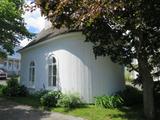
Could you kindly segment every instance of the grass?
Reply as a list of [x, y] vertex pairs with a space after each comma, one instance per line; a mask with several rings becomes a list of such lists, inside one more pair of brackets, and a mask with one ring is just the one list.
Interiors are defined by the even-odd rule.
[[125, 107], [127, 108], [115, 109], [107, 109], [95, 107], [94, 105], [88, 105], [87, 107], [74, 109], [70, 110], [66, 110], [63, 108], [57, 108], [51, 109], [53, 110], [51, 111], [58, 112], [71, 115], [80, 117], [84, 118], [88, 120], [143, 120], [142, 110], [139, 106], [135, 106], [130, 108]]
[[[59, 112], [65, 114], [71, 115], [84, 118], [87, 120], [143, 120], [143, 115], [142, 108], [144, 107], [140, 106], [126, 107], [120, 109], [114, 108], [116, 109], [106, 109], [97, 107], [93, 105], [87, 105], [81, 108], [78, 108], [69, 110], [65, 110], [67, 109], [56, 107], [58, 108], [51, 109], [51, 111], [55, 112]], [[6, 97], [1, 94], [0, 93], [0, 97], [2, 97], [6, 98], [6, 100], [12, 101], [20, 104], [27, 105], [31, 106], [35, 108], [41, 108], [39, 98], [38, 98], [34, 96], [30, 96], [32, 95], [25, 97]]]
[[[50, 111], [57, 112], [61, 113], [75, 116], [85, 118], [87, 120], [144, 120], [143, 117], [142, 106], [138, 106], [129, 107], [125, 107], [118, 109], [117, 108], [113, 109], [106, 109], [97, 107], [93, 105], [87, 105], [81, 108], [79, 108], [68, 110], [67, 110], [63, 108], [58, 107], [50, 110]], [[1, 89], [0, 90], [0, 97], [2, 97], [6, 98], [6, 100], [12, 101], [20, 104], [27, 105], [31, 106], [35, 108], [41, 108], [39, 98], [38, 98], [34, 96], [30, 96], [32, 95], [25, 97], [6, 97], [1, 94]], [[2, 86], [0, 86], [0, 88], [2, 88]]]
[[[143, 120], [143, 115], [142, 108], [144, 107], [140, 106], [126, 107], [120, 109], [114, 108], [116, 109], [106, 109], [97, 107], [93, 105], [86, 105], [86, 106], [79, 108], [67, 110], [63, 108], [58, 107], [53, 109], [51, 109], [49, 110], [55, 112], [59, 112], [61, 113], [75, 116], [85, 118], [87, 120]], [[6, 97], [2, 95], [2, 93], [1, 88], [4, 87], [0, 85], [0, 97], [4, 97], [7, 100], [15, 102], [19, 104], [27, 105], [31, 106], [35, 108], [41, 108], [39, 98], [30, 95], [26, 97]]]
[[[93, 105], [86, 105], [85, 107], [67, 110], [63, 108], [57, 107], [58, 108], [53, 108], [49, 111], [56, 112], [57, 112], [61, 113], [75, 116], [85, 118], [87, 120], [143, 120], [142, 114], [142, 106], [124, 107], [126, 108], [116, 109], [118, 108], [112, 109], [106, 109], [97, 107]], [[31, 106], [35, 108], [40, 108], [40, 103], [38, 99], [33, 96], [30, 96], [26, 97], [6, 97], [7, 100], [13, 101], [20, 104], [27, 105]]]

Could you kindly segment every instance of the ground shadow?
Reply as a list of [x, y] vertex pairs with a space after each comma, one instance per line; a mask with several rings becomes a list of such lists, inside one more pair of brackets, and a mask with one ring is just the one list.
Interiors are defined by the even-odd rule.
[[143, 115], [143, 106], [141, 105], [137, 106], [136, 104], [136, 106], [124, 107], [117, 109], [123, 113], [124, 114], [111, 114], [110, 117], [112, 119], [118, 118], [130, 120], [145, 120], [144, 116]]
[[51, 114], [49, 112], [45, 112], [38, 110], [31, 108], [33, 107], [19, 105], [13, 102], [7, 101], [4, 99], [0, 98], [0, 120], [42, 120], [42, 118], [45, 118]]

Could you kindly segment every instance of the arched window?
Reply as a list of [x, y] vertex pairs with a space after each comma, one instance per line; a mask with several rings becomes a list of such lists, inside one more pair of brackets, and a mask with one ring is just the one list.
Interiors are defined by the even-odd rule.
[[32, 60], [32, 62], [30, 62], [29, 73], [29, 77], [30, 85], [33, 86], [34, 86], [35, 82], [35, 64]]
[[52, 54], [50, 57], [49, 55], [48, 64], [48, 86], [56, 86], [57, 82], [57, 63], [56, 59]]

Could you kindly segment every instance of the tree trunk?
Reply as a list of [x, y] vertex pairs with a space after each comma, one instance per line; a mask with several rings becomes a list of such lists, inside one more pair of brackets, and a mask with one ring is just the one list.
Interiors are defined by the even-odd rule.
[[144, 114], [147, 119], [148, 120], [154, 120], [155, 116], [154, 100], [153, 87], [153, 79], [150, 72], [148, 65], [147, 59], [140, 59], [138, 60], [139, 68], [139, 73], [143, 81], [143, 100], [144, 110]]

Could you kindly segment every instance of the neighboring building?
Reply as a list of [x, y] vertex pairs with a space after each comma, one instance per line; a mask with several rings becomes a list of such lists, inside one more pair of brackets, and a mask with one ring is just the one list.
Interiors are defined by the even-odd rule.
[[20, 50], [21, 56], [21, 83], [27, 87], [32, 91], [35, 91], [43, 89], [52, 90], [59, 90], [65, 93], [71, 92], [72, 93], [78, 93], [82, 99], [89, 103], [92, 102], [95, 96], [108, 95], [114, 94], [116, 92], [124, 89], [124, 68], [112, 62], [109, 57], [98, 57], [96, 60], [92, 50], [92, 44], [84, 42], [85, 36], [80, 32], [76, 32], [70, 31], [63, 29], [59, 30], [55, 29], [53, 32], [52, 28], [48, 28], [41, 31], [38, 35], [36, 39], [27, 45], [27, 46]]
[[20, 54], [16, 52], [18, 50], [21, 48], [19, 47], [15, 47], [14, 51], [15, 51], [15, 53], [12, 55], [7, 55], [7, 58], [1, 61], [0, 64], [0, 68], [5, 70], [8, 74], [8, 76], [13, 75], [19, 75], [20, 69], [20, 62], [21, 58]]

